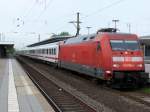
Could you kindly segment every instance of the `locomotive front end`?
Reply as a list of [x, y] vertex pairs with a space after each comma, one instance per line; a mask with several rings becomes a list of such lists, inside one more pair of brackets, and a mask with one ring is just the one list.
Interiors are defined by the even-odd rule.
[[143, 53], [140, 47], [140, 45], [136, 36], [131, 35], [130, 37], [123, 36], [120, 38], [116, 38], [110, 39], [110, 45], [112, 52], [112, 62], [111, 66], [113, 75], [113, 81], [119, 83], [123, 85], [123, 84], [136, 85], [142, 85], [146, 83], [147, 83], [148, 77], [148, 73], [145, 73], [145, 67], [144, 62]]

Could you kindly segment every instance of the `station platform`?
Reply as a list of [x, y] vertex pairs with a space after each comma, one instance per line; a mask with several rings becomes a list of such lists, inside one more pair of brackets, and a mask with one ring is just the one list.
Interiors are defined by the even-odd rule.
[[0, 112], [54, 112], [54, 110], [52, 108], [41, 93], [39, 91], [33, 83], [28, 76], [24, 71], [18, 62], [14, 59], [0, 59]]

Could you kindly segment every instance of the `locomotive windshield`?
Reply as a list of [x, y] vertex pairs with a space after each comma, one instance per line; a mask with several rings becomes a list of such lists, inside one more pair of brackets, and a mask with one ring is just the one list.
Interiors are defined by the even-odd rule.
[[112, 50], [124, 50], [122, 51], [126, 50], [130, 50], [135, 51], [140, 49], [138, 41], [134, 40], [110, 40], [110, 45], [111, 43]]

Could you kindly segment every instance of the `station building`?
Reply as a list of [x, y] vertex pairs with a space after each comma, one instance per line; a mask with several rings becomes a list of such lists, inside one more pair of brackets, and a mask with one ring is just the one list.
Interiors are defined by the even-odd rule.
[[1, 41], [0, 42], [0, 58], [11, 57], [14, 51], [14, 43], [13, 42]]
[[146, 60], [150, 60], [150, 36], [141, 36], [140, 38], [140, 42], [144, 53], [145, 59]]

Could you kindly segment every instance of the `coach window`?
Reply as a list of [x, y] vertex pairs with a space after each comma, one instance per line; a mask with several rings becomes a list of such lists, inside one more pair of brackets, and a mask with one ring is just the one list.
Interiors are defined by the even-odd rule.
[[52, 55], [55, 55], [55, 47], [53, 50], [54, 54]]
[[50, 48], [50, 54], [52, 54], [52, 50]]
[[50, 54], [50, 49], [48, 49], [48, 54]]
[[54, 55], [56, 55], [56, 49], [54, 47]]
[[51, 48], [50, 50], [50, 55], [51, 53]]
[[52, 56], [54, 53], [54, 49], [52, 47]]
[[46, 49], [47, 53], [48, 55], [48, 49]]
[[47, 49], [45, 49], [45, 54], [47, 54]]
[[53, 47], [53, 55], [55, 55], [55, 49]]
[[47, 54], [47, 49], [45, 49], [45, 54]]
[[51, 56], [53, 53], [53, 49], [51, 49]]
[[55, 49], [53, 47], [53, 56], [55, 53]]

